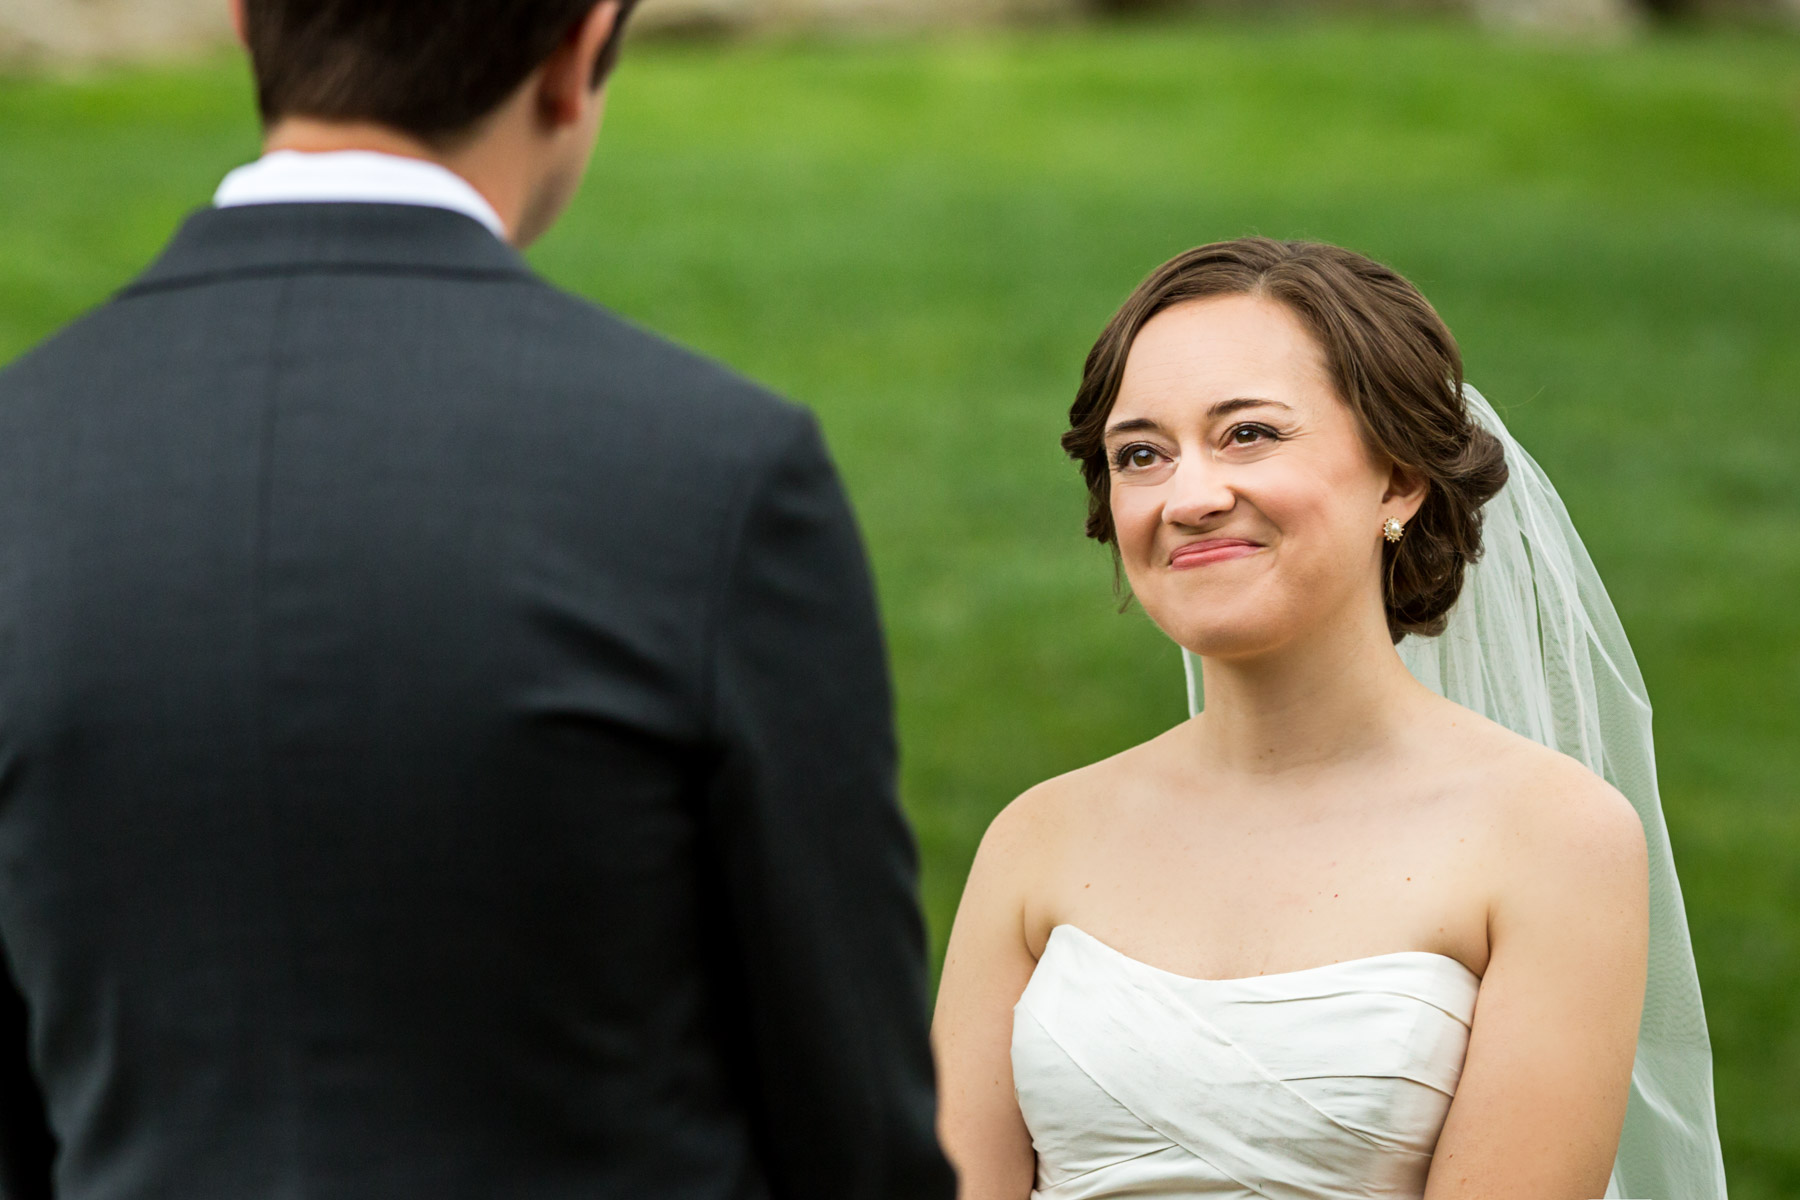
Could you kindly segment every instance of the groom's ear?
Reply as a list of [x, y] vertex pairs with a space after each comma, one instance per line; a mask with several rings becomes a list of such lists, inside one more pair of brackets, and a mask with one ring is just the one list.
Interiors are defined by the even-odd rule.
[[539, 87], [540, 108], [547, 123], [557, 127], [576, 124], [582, 120], [590, 104], [598, 103], [604, 84], [604, 72], [618, 31], [622, 5], [619, 0], [600, 0], [563, 39], [545, 63]]
[[231, 21], [238, 40], [241, 45], [248, 48], [249, 44], [247, 18], [245, 8], [245, 0], [228, 0], [228, 8]]

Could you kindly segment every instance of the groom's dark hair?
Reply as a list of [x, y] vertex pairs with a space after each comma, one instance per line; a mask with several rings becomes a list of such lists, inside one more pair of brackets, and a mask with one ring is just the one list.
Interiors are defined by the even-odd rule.
[[[452, 143], [500, 106], [601, 0], [244, 0], [246, 36], [256, 80], [259, 106], [265, 124], [293, 115], [333, 121], [365, 121], [392, 128], [437, 146]], [[620, 0], [619, 22], [601, 59], [594, 83], [598, 88], [616, 62], [624, 26], [638, 0]]]

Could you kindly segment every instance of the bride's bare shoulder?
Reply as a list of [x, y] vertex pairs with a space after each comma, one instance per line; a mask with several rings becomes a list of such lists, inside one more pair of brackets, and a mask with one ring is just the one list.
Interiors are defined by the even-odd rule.
[[1158, 738], [1148, 743], [1044, 781], [1021, 794], [994, 817], [980, 843], [965, 888], [957, 923], [975, 928], [991, 918], [1022, 937], [1033, 960], [1040, 954], [1063, 908], [1058, 899], [1082, 862], [1090, 861], [1095, 846], [1120, 837], [1121, 818], [1145, 791], [1144, 784], [1156, 774]]
[[991, 822], [978, 850], [977, 865], [999, 865], [995, 859], [1038, 873], [1116, 823], [1120, 806], [1145, 793], [1145, 785], [1159, 774], [1159, 763], [1169, 756], [1163, 748], [1172, 734], [1165, 735], [1044, 781], [1023, 792], [998, 813]]
[[1455, 707], [1442, 745], [1460, 760], [1461, 772], [1474, 783], [1468, 792], [1490, 834], [1489, 850], [1499, 861], [1533, 876], [1562, 872], [1615, 874], [1622, 885], [1633, 881], [1646, 854], [1642, 822], [1632, 804], [1617, 788], [1575, 758], [1542, 745], [1466, 709]]
[[1045, 836], [1078, 835], [1084, 827], [1113, 818], [1116, 805], [1144, 792], [1146, 786], [1168, 773], [1164, 764], [1170, 757], [1169, 744], [1180, 736], [1181, 726], [1173, 730], [1100, 760], [1039, 783], [1013, 800], [995, 819], [994, 825], [1005, 836]]

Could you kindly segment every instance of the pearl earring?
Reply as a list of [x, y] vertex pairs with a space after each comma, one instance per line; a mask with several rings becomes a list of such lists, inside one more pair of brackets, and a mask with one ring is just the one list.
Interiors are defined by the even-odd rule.
[[1394, 517], [1388, 517], [1384, 523], [1383, 530], [1385, 539], [1391, 543], [1397, 543], [1402, 540], [1405, 530], [1404, 524]]

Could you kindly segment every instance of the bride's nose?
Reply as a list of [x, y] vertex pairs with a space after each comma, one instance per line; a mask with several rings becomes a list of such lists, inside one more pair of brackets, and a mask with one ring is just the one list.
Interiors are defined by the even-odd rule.
[[1169, 490], [1163, 508], [1164, 523], [1186, 526], [1199, 526], [1209, 518], [1230, 510], [1235, 504], [1235, 494], [1228, 485], [1229, 470], [1207, 453], [1183, 453], [1167, 485]]

